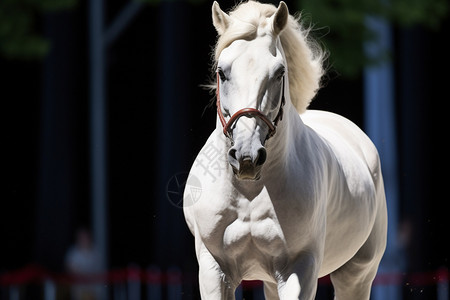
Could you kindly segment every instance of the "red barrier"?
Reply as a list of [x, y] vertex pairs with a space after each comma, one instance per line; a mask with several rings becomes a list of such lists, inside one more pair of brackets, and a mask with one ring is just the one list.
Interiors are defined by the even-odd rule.
[[1, 274], [0, 275], [0, 285], [4, 286], [15, 285], [21, 285], [29, 283], [32, 283], [36, 281], [43, 281], [48, 276], [48, 272], [43, 268], [37, 265], [29, 265], [22, 269], [17, 270]]
[[[132, 267], [124, 269], [118, 269], [109, 271], [105, 273], [86, 275], [77, 275], [51, 272], [38, 265], [30, 265], [21, 269], [0, 274], [0, 286], [23, 285], [33, 283], [39, 283], [49, 279], [61, 284], [94, 283], [111, 284], [120, 283], [128, 281], [139, 281], [145, 284], [163, 285], [170, 284], [195, 283], [197, 276], [193, 274], [184, 274], [177, 270], [170, 270], [166, 272], [162, 272], [157, 268], [151, 268], [146, 270], [142, 270], [137, 267]], [[426, 286], [449, 282], [449, 270], [446, 268], [442, 268], [436, 271], [409, 273], [382, 273], [378, 274], [374, 281], [373, 285], [400, 285], [405, 284], [411, 286]], [[261, 286], [261, 281], [243, 281], [243, 289], [251, 289]], [[319, 279], [319, 285], [329, 285], [332, 283], [328, 275]]]

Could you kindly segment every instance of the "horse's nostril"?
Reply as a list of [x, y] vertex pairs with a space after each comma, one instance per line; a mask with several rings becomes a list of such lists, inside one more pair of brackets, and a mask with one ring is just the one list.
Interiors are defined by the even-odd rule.
[[264, 164], [266, 160], [267, 156], [267, 154], [265, 148], [260, 148], [258, 151], [258, 155], [256, 160], [255, 163], [256, 166], [260, 166]]
[[240, 166], [240, 162], [238, 160], [236, 156], [237, 152], [236, 149], [233, 148], [229, 150], [228, 155], [228, 161], [232, 167], [234, 172], [238, 172], [236, 171], [239, 170]]
[[234, 159], [237, 160], [236, 155], [236, 149], [230, 149], [229, 152], [229, 156]]

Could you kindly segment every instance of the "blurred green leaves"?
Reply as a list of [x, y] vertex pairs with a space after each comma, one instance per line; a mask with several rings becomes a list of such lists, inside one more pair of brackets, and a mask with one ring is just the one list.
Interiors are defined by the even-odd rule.
[[6, 58], [11, 59], [29, 59], [42, 58], [48, 52], [50, 45], [49, 41], [44, 38], [36, 29], [41, 24], [37, 24], [38, 20], [37, 16], [46, 13], [54, 12], [74, 7], [78, 0], [0, 0], [0, 54]]
[[377, 43], [378, 36], [366, 26], [367, 17], [376, 17], [385, 19], [394, 25], [405, 26], [422, 25], [434, 29], [438, 29], [441, 22], [448, 12], [449, 7], [447, 0], [298, 0], [298, 6], [303, 12], [304, 17], [311, 18], [306, 22], [311, 22], [317, 32], [315, 34], [330, 52], [330, 63], [333, 69], [344, 76], [351, 78], [359, 74], [364, 65], [376, 63], [390, 56], [387, 51], [380, 53], [379, 57], [373, 57], [369, 58], [365, 55], [363, 46], [365, 42]]
[[[436, 30], [449, 10], [448, 0], [297, 0], [298, 8], [303, 11], [303, 19], [306, 23], [311, 22], [315, 30], [315, 34], [330, 52], [330, 65], [339, 73], [347, 77], [357, 76], [366, 64], [379, 62], [389, 56], [389, 52], [381, 53], [379, 57], [368, 59], [364, 52], [363, 46], [366, 41], [377, 42], [377, 35], [365, 26], [367, 17], [378, 17], [383, 18], [398, 26], [405, 26], [422, 25]], [[76, 5], [78, 0], [0, 0], [0, 55], [7, 58], [26, 59], [41, 58], [49, 51], [50, 43], [35, 29], [39, 27], [38, 16], [48, 13], [72, 8]], [[187, 1], [193, 4], [207, 3], [207, 0], [135, 0], [153, 5], [157, 5], [163, 1]], [[296, 8], [291, 8], [291, 12], [295, 12]]]

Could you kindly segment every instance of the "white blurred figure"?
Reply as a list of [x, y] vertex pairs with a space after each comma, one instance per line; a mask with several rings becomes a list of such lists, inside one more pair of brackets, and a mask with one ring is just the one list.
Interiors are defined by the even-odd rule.
[[99, 290], [100, 286], [92, 281], [96, 279], [94, 276], [99, 274], [100, 270], [99, 260], [99, 256], [94, 246], [89, 229], [81, 228], [76, 231], [76, 240], [74, 245], [68, 250], [65, 261], [67, 270], [70, 275], [74, 276], [77, 282], [72, 285], [71, 295], [73, 300], [95, 300], [99, 299]]

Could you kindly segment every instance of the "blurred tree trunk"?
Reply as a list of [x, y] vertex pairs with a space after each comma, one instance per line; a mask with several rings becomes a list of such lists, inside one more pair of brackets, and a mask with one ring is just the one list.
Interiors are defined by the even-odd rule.
[[44, 18], [44, 31], [46, 38], [51, 41], [50, 51], [44, 61], [43, 76], [43, 100], [41, 113], [40, 146], [39, 165], [38, 196], [36, 214], [36, 235], [35, 250], [37, 262], [53, 269], [59, 269], [63, 267], [65, 253], [72, 239], [74, 222], [74, 210], [79, 193], [77, 189], [77, 177], [79, 169], [76, 159], [79, 141], [77, 134], [77, 120], [80, 119], [77, 103], [82, 101], [80, 81], [77, 77], [80, 72], [80, 55], [79, 50], [80, 38], [77, 34], [77, 17], [74, 11], [47, 14]]
[[[157, 208], [158, 222], [156, 223], [155, 234], [157, 248], [155, 252], [155, 259], [161, 266], [166, 267], [173, 265], [182, 265], [182, 256], [179, 251], [186, 248], [185, 239], [179, 238], [180, 234], [179, 229], [185, 227], [182, 209], [172, 203], [168, 196], [168, 185], [177, 175], [186, 176], [186, 172], [180, 174], [180, 171], [188, 170], [186, 154], [189, 145], [186, 137], [181, 134], [181, 129], [188, 124], [189, 112], [189, 80], [190, 76], [189, 61], [189, 50], [186, 46], [188, 35], [187, 25], [189, 21], [189, 6], [185, 2], [165, 1], [160, 4], [160, 38], [159, 42], [160, 58], [158, 69], [160, 76], [159, 88], [158, 119], [159, 124], [158, 131], [158, 139], [159, 143], [158, 156], [159, 161], [158, 170], [158, 201]], [[180, 189], [179, 200], [182, 196], [182, 189]]]

